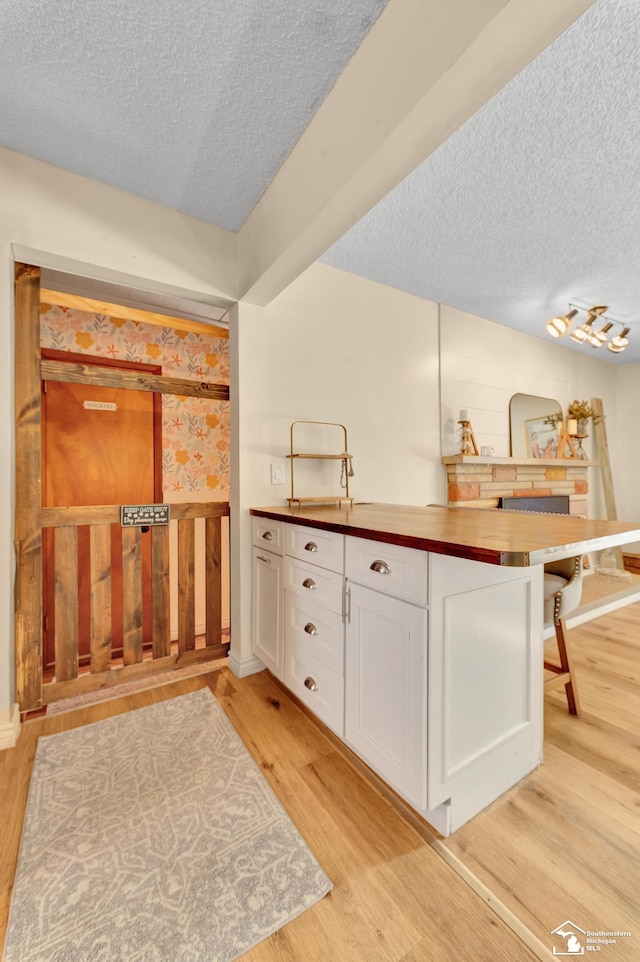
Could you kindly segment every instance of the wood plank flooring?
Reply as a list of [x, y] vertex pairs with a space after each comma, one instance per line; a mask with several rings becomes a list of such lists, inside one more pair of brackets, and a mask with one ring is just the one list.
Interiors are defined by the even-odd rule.
[[61, 714], [26, 721], [16, 748], [0, 753], [0, 820], [5, 832], [0, 857], [0, 938], [4, 942], [8, 906], [30, 773], [38, 735], [72, 728], [210, 684], [248, 748], [334, 884], [329, 896], [244, 956], [248, 962], [419, 962], [479, 962], [529, 962], [537, 958], [377, 791], [371, 787], [315, 725], [286, 695], [266, 672], [239, 680], [225, 670]]
[[564, 945], [550, 937], [551, 931], [568, 919], [585, 931], [631, 931], [631, 937], [618, 938], [615, 944], [601, 946], [601, 958], [619, 962], [636, 962], [640, 957], [640, 676], [640, 604], [635, 604], [575, 628], [570, 633], [582, 708], [579, 718], [568, 715], [563, 695], [553, 692], [545, 698], [545, 727], [544, 764], [443, 843], [509, 907], [541, 941], [560, 951]]
[[[545, 763], [449, 839], [431, 842], [417, 833], [265, 672], [239, 680], [226, 669], [51, 717], [36, 718], [25, 723], [17, 748], [0, 753], [0, 817], [4, 838], [0, 853], [0, 945], [3, 939], [31, 767], [38, 735], [71, 728], [210, 685], [238, 732], [334, 884], [333, 893], [243, 957], [249, 962], [473, 962], [529, 962], [565, 948], [550, 932], [568, 919], [586, 931], [630, 931], [632, 935], [602, 948], [601, 958], [616, 962], [637, 962], [640, 952], [640, 604], [635, 604], [571, 630], [583, 711], [579, 719], [568, 715], [563, 697], [555, 692], [545, 698]], [[511, 930], [492, 906], [512, 922]]]

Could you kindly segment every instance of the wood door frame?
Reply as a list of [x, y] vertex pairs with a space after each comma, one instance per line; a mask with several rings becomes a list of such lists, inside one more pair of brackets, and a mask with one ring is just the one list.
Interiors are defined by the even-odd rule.
[[16, 697], [22, 712], [40, 708], [43, 702], [42, 642], [41, 457], [41, 379], [46, 379], [131, 388], [158, 393], [229, 400], [229, 385], [214, 384], [133, 371], [114, 371], [108, 364], [100, 368], [87, 363], [87, 356], [82, 355], [82, 363], [42, 360], [40, 353], [40, 267], [16, 261], [14, 265], [15, 300], [14, 323], [15, 355], [15, 448], [16, 471], [14, 548], [16, 557], [14, 596], [16, 678]]
[[16, 697], [22, 711], [42, 706], [42, 614], [41, 529], [40, 515], [41, 497], [41, 371], [40, 348], [40, 268], [20, 263], [15, 263], [15, 382], [16, 454], [15, 529], [14, 547], [16, 558], [14, 597], [16, 678]]

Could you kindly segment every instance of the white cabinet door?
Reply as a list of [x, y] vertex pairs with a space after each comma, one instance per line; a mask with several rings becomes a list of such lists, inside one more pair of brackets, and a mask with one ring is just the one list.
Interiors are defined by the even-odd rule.
[[426, 802], [426, 665], [427, 611], [410, 603], [386, 596], [350, 582], [350, 619], [347, 624], [345, 667], [345, 739], [353, 750], [392, 787], [419, 809], [424, 809]]
[[542, 566], [508, 568], [434, 554], [430, 556], [431, 603], [428, 678], [428, 808], [433, 808], [451, 798], [451, 829], [457, 828], [527, 774], [541, 761], [542, 733], [542, 613]]
[[282, 582], [283, 558], [258, 548], [253, 549], [252, 618], [253, 651], [257, 658], [279, 678], [283, 677], [283, 643], [282, 618], [283, 596]]

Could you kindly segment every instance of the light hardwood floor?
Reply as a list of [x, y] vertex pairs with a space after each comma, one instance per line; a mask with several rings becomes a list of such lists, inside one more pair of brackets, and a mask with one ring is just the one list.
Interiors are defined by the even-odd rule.
[[578, 718], [568, 715], [564, 698], [557, 692], [545, 697], [545, 763], [450, 838], [443, 844], [492, 890], [540, 940], [561, 949], [563, 944], [549, 939], [549, 933], [567, 919], [588, 931], [631, 931], [631, 937], [618, 938], [615, 944], [601, 947], [600, 958], [614, 962], [638, 962], [640, 952], [640, 602], [573, 629], [570, 633], [583, 712]]
[[[640, 744], [640, 665], [640, 605], [636, 604], [572, 630], [583, 709], [580, 718], [570, 717], [559, 694], [546, 696], [545, 764], [447, 840], [431, 843], [414, 830], [336, 749], [334, 745], [264, 672], [241, 680], [223, 670], [52, 717], [37, 718], [25, 723], [17, 748], [0, 753], [0, 820], [4, 837], [0, 855], [0, 944], [3, 939], [32, 760], [38, 735], [74, 727], [209, 685], [334, 884], [332, 894], [243, 957], [249, 962], [379, 962], [520, 962], [551, 957], [552, 930], [568, 919], [585, 930], [631, 930], [632, 936], [602, 949], [601, 958], [616, 962], [640, 959]], [[458, 863], [459, 875], [442, 855]], [[498, 913], [511, 920], [516, 932], [507, 926]]]

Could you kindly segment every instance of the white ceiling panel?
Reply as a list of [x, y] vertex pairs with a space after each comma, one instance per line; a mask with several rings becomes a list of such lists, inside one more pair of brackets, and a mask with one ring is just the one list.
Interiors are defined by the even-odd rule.
[[[240, 229], [387, 4], [387, 0], [196, 0], [181, 6], [161, 0], [0, 0], [0, 144], [235, 232]], [[620, 355], [577, 346], [566, 337], [558, 344], [616, 363], [640, 360], [640, 0], [599, 0], [322, 256], [325, 263], [545, 338], [545, 320], [576, 305], [607, 304], [616, 334], [627, 321], [631, 329], [629, 349]], [[418, 17], [422, 26], [437, 24], [435, 0], [393, 0], [394, 16]], [[525, 9], [523, 0], [495, 0], [495, 11]], [[392, 78], [398, 64], [381, 60], [378, 70]], [[154, 297], [155, 308], [175, 313], [176, 304]], [[129, 291], [129, 301], [145, 301], [147, 294]], [[207, 310], [196, 303], [183, 305], [186, 313]]]
[[[324, 262], [432, 300], [444, 303], [549, 340], [544, 323], [555, 314], [565, 314], [571, 302], [580, 305], [609, 305], [607, 316], [617, 321], [609, 334], [617, 334], [628, 321], [632, 329], [628, 350], [617, 356], [600, 347], [597, 358], [618, 363], [640, 359], [640, 24], [639, 0], [601, 0], [529, 65], [327, 252]], [[566, 336], [561, 344], [595, 356], [595, 349], [578, 345]]]
[[388, 0], [304, 0], [192, 0], [182, 4], [169, 0], [4, 0], [0, 4], [0, 144], [12, 149], [231, 230], [238, 230], [385, 6]]

